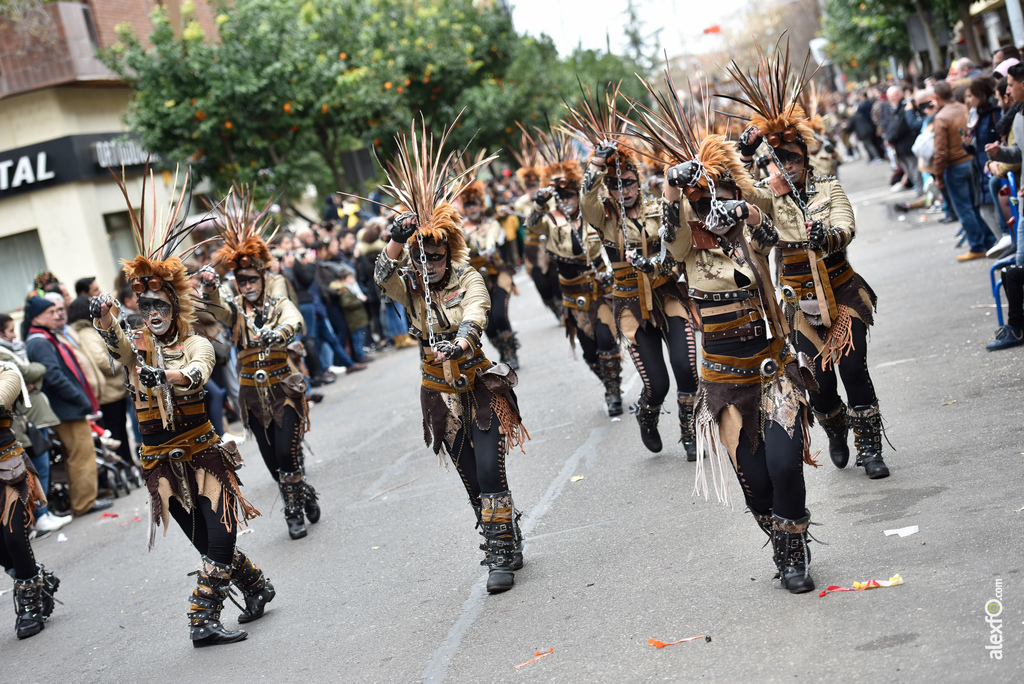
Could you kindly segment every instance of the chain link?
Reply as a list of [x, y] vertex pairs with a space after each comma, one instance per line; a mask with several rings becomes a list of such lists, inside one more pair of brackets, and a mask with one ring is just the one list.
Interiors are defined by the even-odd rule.
[[427, 259], [425, 250], [421, 243], [419, 246], [420, 277], [424, 288], [425, 323], [427, 328], [428, 342], [433, 351], [436, 341], [434, 330], [435, 322], [432, 306], [432, 297], [430, 291], [430, 284], [427, 272]]
[[807, 205], [802, 199], [794, 184], [790, 179], [788, 174], [784, 170], [783, 165], [777, 156], [774, 149], [770, 145], [766, 145], [769, 153], [773, 161], [779, 170], [780, 175], [785, 179], [792, 192], [793, 199], [797, 204], [806, 220], [808, 216], [809, 212]]

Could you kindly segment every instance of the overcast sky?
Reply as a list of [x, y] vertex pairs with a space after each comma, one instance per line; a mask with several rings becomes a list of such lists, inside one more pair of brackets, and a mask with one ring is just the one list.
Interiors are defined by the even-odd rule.
[[[510, 0], [513, 10], [513, 19], [517, 30], [535, 35], [545, 33], [551, 36], [563, 56], [569, 54], [580, 42], [585, 49], [605, 49], [607, 31], [613, 52], [622, 52], [626, 42], [622, 29], [625, 22], [626, 0]], [[746, 0], [636, 0], [645, 33], [650, 33], [662, 27], [661, 44], [672, 56], [684, 51], [701, 53], [721, 46], [718, 36], [704, 36], [703, 30], [715, 24], [725, 24], [746, 4]]]

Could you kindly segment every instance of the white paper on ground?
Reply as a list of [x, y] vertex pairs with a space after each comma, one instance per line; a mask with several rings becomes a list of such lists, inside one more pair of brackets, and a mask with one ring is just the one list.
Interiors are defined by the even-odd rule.
[[885, 536], [897, 535], [897, 534], [901, 537], [905, 537], [918, 532], [920, 528], [916, 525], [897, 529], [885, 530]]

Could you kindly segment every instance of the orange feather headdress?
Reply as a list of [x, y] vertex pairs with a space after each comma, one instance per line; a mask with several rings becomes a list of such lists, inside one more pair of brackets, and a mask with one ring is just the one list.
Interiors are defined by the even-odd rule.
[[[138, 214], [129, 197], [123, 169], [120, 178], [112, 174], [128, 205], [132, 231], [138, 252], [134, 259], [121, 259], [122, 270], [129, 285], [139, 294], [149, 291], [163, 291], [171, 297], [175, 308], [178, 335], [184, 336], [191, 332], [195, 314], [189, 275], [181, 259], [209, 240], [198, 243], [179, 253], [179, 249], [200, 222], [186, 224], [192, 189], [189, 172], [187, 170], [177, 198], [165, 214], [157, 207], [154, 176], [148, 165], [144, 173], [141, 199]], [[150, 208], [146, 206], [147, 191], [153, 197]], [[175, 188], [178, 181], [175, 174]]]
[[417, 216], [418, 229], [408, 242], [409, 248], [418, 248], [420, 241], [426, 239], [448, 245], [452, 263], [465, 262], [468, 252], [462, 230], [462, 219], [454, 203], [459, 196], [475, 179], [475, 172], [495, 159], [497, 155], [485, 157], [481, 154], [471, 163], [466, 163], [460, 150], [444, 151], [449, 137], [461, 115], [461, 111], [451, 125], [444, 129], [436, 145], [433, 135], [426, 131], [425, 121], [421, 119], [419, 125], [414, 121], [408, 134], [403, 131], [396, 135], [397, 149], [393, 159], [382, 165], [388, 182], [384, 189]]
[[639, 176], [639, 162], [635, 151], [626, 144], [624, 136], [625, 126], [617, 109], [617, 105], [620, 94], [620, 83], [610, 84], [606, 87], [603, 100], [595, 97], [589, 87], [580, 83], [581, 95], [579, 100], [573, 105], [563, 101], [567, 114], [561, 125], [567, 133], [592, 147], [596, 147], [604, 141], [611, 140], [617, 143], [616, 151], [608, 157], [605, 167], [609, 176], [614, 177], [616, 173], [631, 171]]
[[[271, 211], [273, 199], [268, 200], [262, 209], [255, 210], [253, 191], [248, 185], [234, 185], [225, 199], [218, 226], [225, 244], [216, 252], [215, 259], [218, 264], [231, 271], [244, 268], [252, 268], [264, 272], [272, 258], [266, 241], [272, 238], [277, 229], [272, 229], [273, 217]], [[270, 229], [271, 233], [265, 240], [263, 234]]]
[[518, 120], [516, 123], [522, 131], [519, 151], [511, 150], [512, 155], [519, 167], [515, 173], [518, 180], [525, 185], [540, 182], [543, 164], [534, 142]]
[[702, 169], [694, 185], [696, 196], [713, 185], [732, 184], [742, 192], [753, 190], [753, 180], [743, 164], [735, 143], [716, 133], [711, 106], [712, 98], [704, 89], [700, 111], [702, 122], [696, 123], [686, 116], [683, 104], [680, 100], [671, 72], [667, 64], [664, 73], [665, 93], [659, 92], [642, 78], [638, 77], [656, 103], [656, 109], [649, 107], [641, 101], [630, 99], [635, 115], [621, 117], [630, 127], [633, 136], [649, 146], [654, 153], [674, 164], [696, 159]]
[[769, 56], [758, 46], [757, 64], [754, 74], [745, 73], [733, 60], [725, 70], [730, 77], [740, 88], [740, 95], [721, 95], [726, 98], [745, 106], [751, 110], [750, 124], [757, 127], [772, 148], [788, 142], [800, 142], [806, 147], [813, 144], [814, 133], [807, 120], [807, 113], [799, 103], [802, 92], [813, 73], [806, 73], [811, 56], [810, 50], [798, 74], [791, 68], [788, 39], [784, 53], [780, 48], [781, 37]]

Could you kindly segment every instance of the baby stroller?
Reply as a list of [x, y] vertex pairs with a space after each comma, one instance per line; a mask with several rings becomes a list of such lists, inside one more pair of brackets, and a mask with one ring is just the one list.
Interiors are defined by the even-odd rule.
[[[110, 433], [90, 420], [94, 449], [97, 466], [99, 487], [110, 489], [115, 499], [130, 492], [130, 484], [140, 488], [143, 482], [142, 473], [136, 464], [127, 462], [115, 452], [120, 443], [110, 437]], [[47, 494], [49, 505], [58, 515], [67, 515], [70, 511], [70, 493], [66, 468], [66, 448], [55, 431], [50, 431], [50, 437], [52, 444], [49, 454], [50, 460], [50, 482]]]

